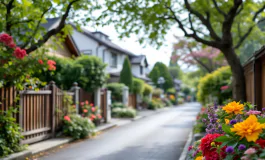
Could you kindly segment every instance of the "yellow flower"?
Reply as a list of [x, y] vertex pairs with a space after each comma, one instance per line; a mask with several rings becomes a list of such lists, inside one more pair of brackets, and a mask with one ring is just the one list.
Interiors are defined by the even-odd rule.
[[229, 124], [230, 120], [229, 119], [225, 119], [225, 123], [228, 124]]
[[211, 142], [211, 146], [215, 146], [215, 142]]
[[229, 113], [239, 114], [243, 114], [242, 110], [244, 109], [244, 105], [239, 103], [240, 102], [236, 102], [234, 101], [227, 104], [227, 105], [222, 108], [222, 110], [226, 111], [226, 113], [231, 114]]
[[250, 141], [256, 142], [256, 141], [264, 128], [265, 128], [265, 124], [263, 124], [259, 123], [257, 117], [254, 115], [250, 115], [247, 119], [242, 122], [238, 123], [236, 123], [233, 127], [235, 128], [231, 128], [231, 131], [236, 133], [238, 135], [242, 137], [240, 138], [246, 138], [248, 142], [252, 142]]
[[197, 156], [195, 160], [202, 160], [203, 158], [203, 156], [199, 156], [198, 158]]

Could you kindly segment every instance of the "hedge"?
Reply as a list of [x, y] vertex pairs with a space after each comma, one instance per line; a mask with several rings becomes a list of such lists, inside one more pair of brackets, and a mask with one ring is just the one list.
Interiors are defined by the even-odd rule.
[[143, 80], [137, 78], [133, 78], [133, 84], [132, 91], [133, 93], [142, 95], [144, 91], [144, 87], [145, 83]]
[[110, 83], [108, 84], [107, 85], [107, 89], [111, 91], [111, 95], [112, 101], [117, 102], [122, 102], [122, 97], [123, 89], [125, 86], [124, 84], [120, 83]]
[[150, 85], [146, 83], [145, 82], [144, 87], [143, 95], [146, 96], [150, 95], [153, 91], [153, 87]]

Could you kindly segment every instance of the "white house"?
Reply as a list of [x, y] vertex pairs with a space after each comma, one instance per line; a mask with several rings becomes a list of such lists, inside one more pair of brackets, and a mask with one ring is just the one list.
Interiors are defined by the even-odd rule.
[[80, 52], [86, 55], [94, 55], [102, 59], [103, 62], [107, 64], [107, 71], [110, 75], [110, 82], [118, 82], [119, 80], [120, 73], [122, 69], [123, 63], [126, 56], [128, 56], [131, 62], [132, 68], [132, 73], [134, 77], [142, 79], [145, 81], [149, 82], [151, 80], [150, 79], [146, 77], [145, 69], [146, 70], [148, 66], [146, 56], [142, 55], [136, 55], [129, 51], [124, 49], [117, 45], [112, 42], [107, 35], [101, 32], [90, 32], [84, 29], [82, 29], [82, 31], [77, 30], [74, 26], [74, 30], [72, 35], [71, 36]]

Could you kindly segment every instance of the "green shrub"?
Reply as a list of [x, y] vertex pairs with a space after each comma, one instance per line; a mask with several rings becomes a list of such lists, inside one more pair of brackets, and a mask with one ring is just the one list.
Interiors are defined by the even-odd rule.
[[114, 108], [112, 111], [112, 117], [121, 118], [132, 118], [136, 117], [136, 110], [132, 108], [128, 107], [124, 108]]
[[162, 108], [166, 106], [164, 102], [159, 98], [154, 98], [150, 101], [152, 102], [149, 102], [148, 109], [154, 110], [160, 108]]
[[10, 154], [21, 151], [21, 150], [25, 149], [25, 146], [24, 145], [20, 145], [20, 141], [23, 137], [21, 134], [21, 129], [17, 123], [15, 118], [13, 118], [13, 113], [17, 113], [15, 112], [17, 111], [11, 108], [7, 111], [0, 111], [0, 157], [4, 157]]
[[153, 96], [160, 97], [160, 96], [163, 92], [161, 89], [157, 88], [156, 87], [153, 91]]
[[145, 82], [144, 87], [143, 95], [146, 96], [150, 95], [153, 91], [153, 87], [150, 85], [146, 83]]
[[222, 104], [222, 102], [232, 97], [232, 91], [231, 87], [225, 91], [221, 91], [221, 87], [226, 85], [230, 85], [231, 83], [231, 78], [232, 74], [230, 68], [231, 67], [225, 66], [227, 67], [222, 67], [218, 69], [210, 74], [208, 74], [202, 78], [200, 80], [198, 86], [197, 99], [201, 102], [205, 104], [207, 101], [207, 99], [209, 96], [210, 95], [214, 96], [218, 98], [219, 104]]
[[88, 136], [93, 134], [93, 131], [95, 127], [93, 123], [88, 119], [80, 116], [78, 115], [72, 115], [68, 116], [65, 116], [63, 121], [64, 123], [63, 128], [63, 132], [66, 136], [70, 136], [74, 138], [75, 139], [79, 139], [84, 138]]
[[132, 91], [133, 93], [142, 95], [144, 91], [144, 86], [145, 84], [143, 80], [137, 78], [133, 78], [133, 86]]
[[166, 104], [164, 105], [168, 107], [173, 105], [169, 99], [165, 98], [164, 100], [163, 98], [163, 102]]
[[124, 84], [118, 83], [110, 83], [108, 84], [107, 85], [107, 89], [111, 91], [111, 98], [113, 102], [120, 102], [122, 101], [122, 97], [123, 89], [125, 86]]
[[126, 108], [127, 106], [122, 103], [118, 102], [114, 102], [116, 103], [112, 103], [111, 107], [112, 109], [117, 108]]
[[118, 82], [125, 84], [128, 88], [129, 86], [129, 90], [132, 90], [133, 82], [133, 78], [131, 70], [131, 65], [129, 60], [127, 56], [124, 61], [122, 70], [120, 74], [120, 81]]

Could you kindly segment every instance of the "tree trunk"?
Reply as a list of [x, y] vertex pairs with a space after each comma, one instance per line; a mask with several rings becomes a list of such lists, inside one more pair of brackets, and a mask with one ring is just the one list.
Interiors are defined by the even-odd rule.
[[221, 49], [225, 56], [227, 61], [231, 68], [233, 78], [232, 82], [233, 88], [233, 99], [237, 101], [245, 102], [246, 100], [246, 92], [245, 79], [243, 66], [242, 66], [238, 57], [236, 54], [234, 49], [230, 47], [231, 48], [225, 48]]

